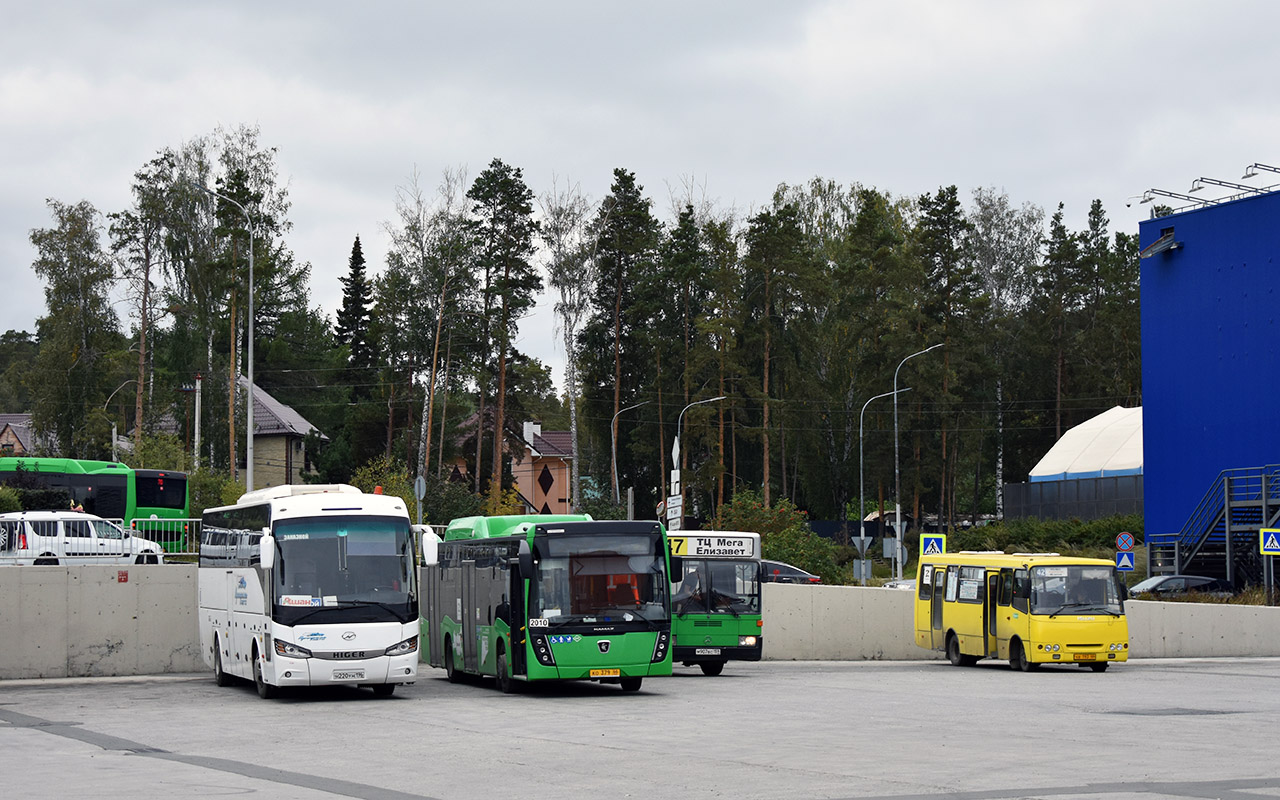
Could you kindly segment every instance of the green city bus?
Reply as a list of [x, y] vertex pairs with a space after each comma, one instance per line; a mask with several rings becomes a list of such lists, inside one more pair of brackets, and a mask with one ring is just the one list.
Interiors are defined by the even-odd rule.
[[762, 653], [761, 550], [759, 534], [749, 532], [672, 532], [668, 537], [673, 555], [681, 558], [682, 570], [674, 573], [672, 610], [673, 660], [686, 666], [696, 665], [708, 676], [720, 675], [728, 660], [760, 661]]
[[2, 457], [0, 461], [0, 484], [33, 489], [63, 489], [70, 495], [72, 507], [103, 518], [117, 520], [158, 541], [170, 552], [185, 550], [185, 524], [189, 517], [188, 481], [186, 473], [167, 470], [132, 469], [118, 462], [61, 458]]
[[458, 682], [464, 674], [493, 676], [503, 692], [512, 692], [517, 681], [589, 680], [620, 684], [625, 692], [639, 691], [643, 677], [671, 675], [669, 576], [672, 564], [664, 527], [656, 521], [593, 521], [589, 515], [525, 515], [463, 518], [450, 522], [442, 542], [432, 533], [424, 533], [423, 614], [421, 636], [429, 665], [444, 669], [450, 681]]

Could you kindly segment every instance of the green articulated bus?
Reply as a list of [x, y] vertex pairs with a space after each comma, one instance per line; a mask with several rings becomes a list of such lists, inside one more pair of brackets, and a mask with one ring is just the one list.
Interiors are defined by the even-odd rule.
[[185, 532], [183, 523], [177, 526], [165, 520], [186, 520], [190, 517], [187, 473], [167, 470], [132, 469], [118, 462], [60, 458], [2, 457], [0, 461], [0, 484], [36, 489], [64, 489], [71, 495], [72, 505], [87, 513], [108, 519], [116, 520], [159, 542], [170, 552], [183, 549]]
[[443, 541], [424, 533], [423, 614], [421, 634], [430, 666], [444, 668], [450, 681], [458, 682], [464, 674], [493, 676], [504, 693], [512, 691], [518, 681], [590, 680], [620, 684], [623, 691], [639, 691], [643, 677], [671, 675], [670, 573], [673, 563], [663, 525], [653, 521], [594, 521], [587, 515], [525, 515], [459, 518], [448, 526]]
[[681, 557], [681, 571], [672, 574], [679, 581], [673, 585], [672, 624], [674, 661], [687, 666], [698, 665], [705, 675], [719, 675], [728, 660], [760, 661], [762, 653], [761, 548], [759, 534], [750, 532], [681, 532], [668, 535], [673, 556]]

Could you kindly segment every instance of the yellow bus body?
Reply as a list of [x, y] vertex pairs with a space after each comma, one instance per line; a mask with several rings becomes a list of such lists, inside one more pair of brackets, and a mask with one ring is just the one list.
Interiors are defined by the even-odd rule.
[[1030, 671], [1044, 664], [1074, 664], [1102, 672], [1112, 663], [1128, 661], [1128, 628], [1123, 606], [1123, 587], [1111, 561], [1046, 554], [1013, 554], [978, 552], [963, 552], [922, 558], [918, 567], [914, 619], [916, 645], [945, 653], [955, 666], [969, 665], [984, 657], [1008, 660], [1013, 668]]

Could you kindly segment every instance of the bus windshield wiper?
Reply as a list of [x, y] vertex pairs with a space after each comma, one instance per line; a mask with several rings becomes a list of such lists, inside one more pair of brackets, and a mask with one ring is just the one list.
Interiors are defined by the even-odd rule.
[[1078, 608], [1091, 607], [1097, 605], [1093, 603], [1079, 602], [1074, 602], [1070, 603], [1067, 603], [1063, 605], [1049, 615], [1051, 619], [1069, 608]]

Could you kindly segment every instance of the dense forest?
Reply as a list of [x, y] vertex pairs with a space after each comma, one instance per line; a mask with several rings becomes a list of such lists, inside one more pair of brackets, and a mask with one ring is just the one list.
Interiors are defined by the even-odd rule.
[[[650, 516], [663, 495], [676, 431], [687, 516], [706, 519], [742, 489], [758, 493], [766, 506], [785, 500], [817, 519], [857, 519], [860, 485], [867, 512], [893, 505], [896, 408], [903, 507], [954, 525], [999, 512], [999, 485], [1021, 479], [1065, 429], [1113, 406], [1141, 404], [1137, 235], [1111, 231], [1101, 202], [1092, 202], [1084, 230], [1068, 230], [1061, 204], [1051, 214], [986, 187], [963, 196], [954, 185], [915, 198], [823, 178], [777, 186], [768, 205], [748, 212], [716, 206], [687, 186], [664, 220], [635, 172], [616, 168], [608, 195], [595, 202], [571, 184], [532, 190], [520, 169], [495, 158], [473, 177], [456, 168], [425, 184], [416, 171], [388, 195], [389, 248], [382, 265], [369, 264], [357, 235], [347, 254], [342, 307], [312, 307], [310, 265], [298, 263], [290, 249], [289, 194], [255, 128], [241, 126], [163, 149], [134, 173], [130, 207], [103, 212], [88, 201], [49, 200], [49, 227], [31, 231], [35, 271], [46, 285], [46, 308], [33, 333], [10, 330], [0, 341], [0, 412], [30, 412], [50, 452], [73, 457], [107, 457], [113, 423], [134, 438], [133, 464], [234, 475], [244, 456], [244, 398], [229, 376], [243, 373], [252, 290], [255, 381], [324, 431], [308, 442], [307, 458], [319, 482], [345, 481], [375, 462], [441, 484], [465, 461], [465, 491], [499, 509], [511, 479], [501, 454], [527, 419], [574, 433], [574, 499], [595, 509], [634, 488], [638, 516]], [[518, 351], [517, 334], [536, 301], [553, 302], [568, 364], [559, 390], [545, 365]], [[191, 388], [197, 372], [203, 377], [202, 451], [193, 454]]]

